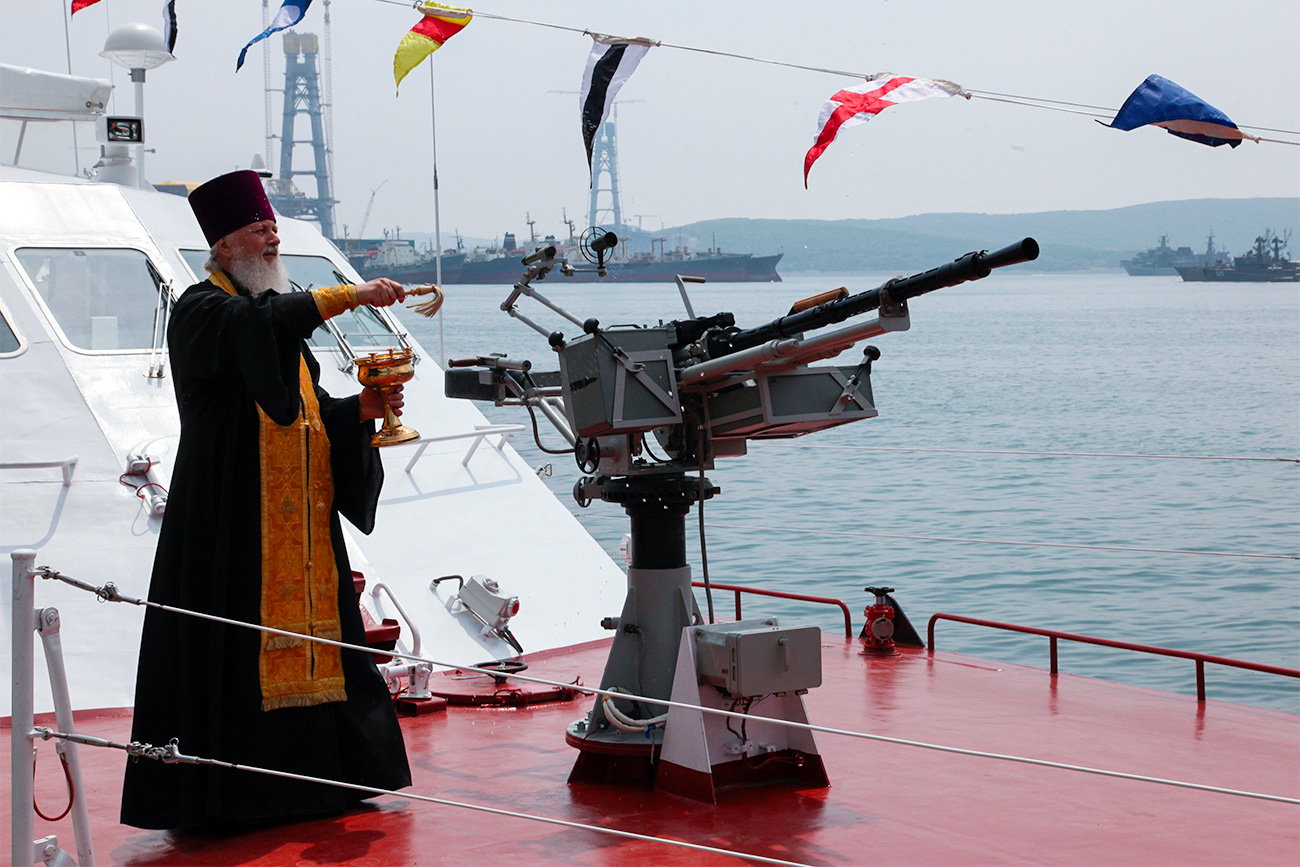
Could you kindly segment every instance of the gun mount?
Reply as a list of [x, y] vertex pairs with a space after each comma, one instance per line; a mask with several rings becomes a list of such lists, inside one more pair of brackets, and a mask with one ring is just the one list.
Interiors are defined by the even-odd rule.
[[[531, 284], [557, 267], [562, 274], [575, 271], [548, 246], [522, 259], [527, 270], [500, 308], [547, 338], [559, 361], [559, 372], [534, 372], [531, 364], [493, 355], [451, 361], [445, 383], [447, 396], [550, 409], [548, 415], [576, 453], [581, 469], [611, 475], [647, 475], [711, 468], [714, 457], [744, 454], [747, 440], [797, 436], [877, 415], [870, 388], [871, 364], [881, 356], [876, 347], [867, 347], [860, 361], [846, 366], [812, 366], [813, 362], [835, 357], [866, 339], [910, 328], [908, 301], [931, 291], [986, 277], [995, 269], [1036, 259], [1039, 245], [1030, 237], [995, 252], [973, 252], [924, 273], [888, 281], [880, 287], [852, 295], [842, 290], [796, 303], [790, 313], [753, 328], [739, 329], [730, 313], [683, 319], [648, 327], [624, 326], [603, 329], [596, 319], [581, 319], [541, 295]], [[527, 295], [581, 330], [574, 339], [545, 328], [519, 311], [518, 301]], [[842, 328], [826, 327], [854, 319]], [[645, 441], [650, 433], [658, 446]]]
[[[606, 621], [616, 633], [601, 685], [655, 698], [671, 699], [683, 630], [704, 623], [692, 594], [684, 521], [692, 506], [721, 493], [704, 475], [718, 457], [744, 455], [750, 440], [793, 437], [877, 416], [869, 375], [881, 352], [869, 344], [856, 362], [845, 365], [816, 365], [876, 336], [910, 329], [908, 301], [924, 294], [988, 276], [995, 269], [1035, 259], [1040, 249], [1031, 237], [993, 252], [973, 252], [926, 272], [896, 279], [856, 295], [838, 290], [794, 303], [789, 313], [753, 328], [739, 329], [731, 312], [696, 317], [681, 276], [677, 281], [689, 317], [646, 327], [602, 327], [596, 319], [581, 319], [539, 293], [532, 285], [556, 268], [563, 275], [575, 272], [553, 247], [540, 248], [522, 259], [525, 272], [500, 308], [546, 338], [558, 357], [559, 371], [543, 373], [498, 354], [450, 361], [445, 378], [446, 395], [541, 410], [569, 445], [583, 475], [574, 486], [574, 498], [584, 507], [597, 499], [622, 505], [631, 520], [629, 590], [621, 616]], [[580, 750], [570, 781], [599, 781], [613, 776], [654, 774], [656, 750], [663, 740], [663, 719], [643, 703], [606, 698], [568, 728], [567, 741]], [[572, 338], [547, 329], [520, 312], [517, 302], [526, 295], [581, 330]], [[603, 271], [603, 249], [612, 249], [613, 236], [597, 235], [596, 265]]]

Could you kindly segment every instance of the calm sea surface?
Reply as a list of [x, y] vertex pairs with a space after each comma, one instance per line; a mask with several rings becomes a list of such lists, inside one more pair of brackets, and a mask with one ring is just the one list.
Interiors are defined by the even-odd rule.
[[[710, 580], [840, 598], [849, 604], [860, 630], [867, 585], [887, 584], [922, 634], [930, 614], [945, 612], [1300, 668], [1300, 345], [1300, 289], [1294, 284], [1184, 284], [1176, 278], [1130, 278], [1121, 272], [1039, 275], [1012, 268], [979, 282], [942, 290], [911, 301], [912, 330], [871, 340], [883, 353], [871, 376], [879, 417], [793, 440], [751, 444], [745, 457], [721, 459], [709, 477], [723, 489], [705, 508]], [[502, 351], [547, 370], [558, 366], [543, 338], [498, 310], [510, 287], [451, 286], [440, 323], [404, 312], [401, 319], [432, 357], [456, 357]], [[731, 311], [742, 328], [782, 315], [798, 299], [841, 286], [854, 293], [876, 287], [889, 275], [796, 276], [778, 284], [709, 284], [690, 287], [697, 315]], [[536, 288], [580, 317], [596, 316], [605, 326], [685, 317], [675, 285], [567, 284], [555, 274]], [[1059, 663], [1064, 672], [1195, 694], [1194, 663], [1062, 642]], [[514, 442], [583, 523], [615, 558], [628, 522], [621, 508], [600, 502], [579, 510], [569, 492], [580, 474], [570, 457], [544, 455], [522, 434]], [[937, 647], [1046, 668], [1047, 639], [940, 622]], [[1300, 681], [1207, 665], [1208, 697], [1300, 713]], [[842, 631], [838, 609], [747, 596], [745, 616], [768, 615]], [[579, 330], [525, 297], [520, 310], [542, 324], [575, 335]], [[495, 422], [528, 423], [524, 410], [480, 405]], [[701, 566], [694, 514], [688, 519], [688, 549], [697, 580]], [[731, 595], [714, 592], [717, 611], [731, 617]], [[543, 426], [543, 443], [559, 448], [561, 439]], [[835, 363], [854, 364], [861, 356], [855, 349]]]

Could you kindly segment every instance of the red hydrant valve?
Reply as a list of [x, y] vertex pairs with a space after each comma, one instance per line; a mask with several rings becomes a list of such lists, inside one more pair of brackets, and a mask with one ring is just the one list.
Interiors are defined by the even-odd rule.
[[875, 597], [873, 604], [867, 606], [864, 612], [867, 627], [864, 633], [865, 649], [886, 653], [894, 652], [895, 644], [893, 640], [895, 611], [886, 596], [895, 590], [889, 587], [866, 587], [866, 591], [872, 593]]

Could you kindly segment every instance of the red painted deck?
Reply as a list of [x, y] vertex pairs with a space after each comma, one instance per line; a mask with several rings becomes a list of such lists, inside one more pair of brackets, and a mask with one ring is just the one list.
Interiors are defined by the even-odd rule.
[[[646, 790], [565, 784], [576, 753], [564, 744], [564, 726], [587, 711], [590, 697], [558, 705], [504, 710], [460, 708], [403, 722], [417, 793], [660, 836], [809, 864], [1297, 864], [1300, 860], [1300, 806], [819, 734], [817, 740], [833, 785], [829, 789], [721, 789], [716, 807]], [[858, 642], [825, 636], [824, 685], [807, 696], [810, 720], [818, 725], [1291, 797], [1300, 797], [1300, 717], [1185, 697], [943, 653], [904, 650], [897, 658], [863, 658]], [[722, 864], [735, 859], [388, 796], [338, 818], [282, 825], [233, 836], [176, 835], [121, 827], [116, 820], [124, 753], [81, 748], [99, 864], [479, 864], [527, 861], [560, 864]], [[597, 683], [606, 652], [604, 645], [577, 649], [534, 662], [529, 675]], [[52, 742], [41, 742], [37, 789], [45, 812], [60, 810], [67, 799]], [[129, 736], [127, 716], [79, 718], [79, 731], [121, 741]], [[53, 824], [37, 819], [36, 837], [57, 833], [64, 849], [75, 851], [70, 818]]]

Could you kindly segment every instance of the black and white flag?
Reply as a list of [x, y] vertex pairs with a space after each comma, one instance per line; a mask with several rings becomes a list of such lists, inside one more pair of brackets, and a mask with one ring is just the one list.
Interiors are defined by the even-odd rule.
[[163, 15], [164, 25], [163, 32], [164, 42], [169, 53], [174, 53], [174, 49], [178, 32], [175, 5], [176, 0], [164, 0]]
[[633, 72], [650, 47], [656, 43], [642, 39], [628, 39], [590, 34], [595, 41], [584, 72], [580, 98], [582, 131], [590, 172], [595, 136], [607, 118], [619, 90]]

